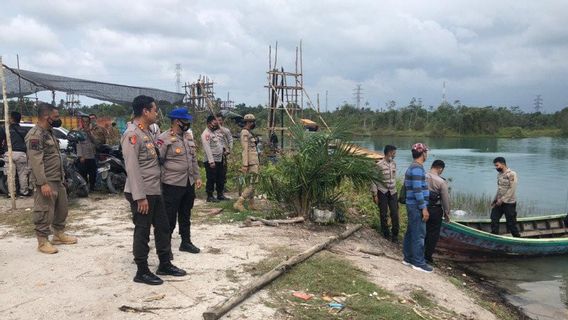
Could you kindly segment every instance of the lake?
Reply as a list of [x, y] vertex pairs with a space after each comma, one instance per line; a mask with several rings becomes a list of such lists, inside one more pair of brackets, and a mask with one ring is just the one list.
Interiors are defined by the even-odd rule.
[[[392, 144], [398, 147], [396, 159], [400, 178], [412, 160], [410, 149], [415, 142], [427, 143], [431, 150], [424, 168], [429, 169], [432, 162], [439, 158], [447, 164], [443, 176], [449, 179], [452, 193], [456, 192], [493, 197], [496, 191], [496, 178], [497, 174], [492, 162], [495, 157], [502, 156], [507, 160], [508, 166], [518, 174], [519, 182], [517, 196], [520, 207], [530, 208], [529, 212], [519, 212], [526, 215], [540, 215], [568, 213], [568, 138], [538, 138], [516, 139], [488, 138], [431, 138], [383, 137], [357, 141], [361, 146], [381, 152], [386, 144]], [[533, 319], [568, 319], [568, 257], [562, 256], [466, 265], [508, 291], [507, 299], [513, 304], [523, 309]], [[489, 217], [489, 211], [472, 213], [470, 215]]]
[[536, 210], [529, 215], [540, 215], [564, 213], [568, 212], [568, 138], [538, 138], [516, 139], [486, 138], [430, 138], [386, 137], [383, 138], [373, 138], [357, 141], [361, 146], [381, 152], [386, 144], [392, 144], [398, 147], [396, 159], [399, 170], [398, 174], [402, 177], [407, 167], [412, 161], [410, 149], [415, 142], [422, 142], [427, 144], [431, 150], [424, 168], [429, 169], [432, 162], [437, 159], [443, 160], [446, 166], [443, 176], [451, 181], [450, 186], [453, 192], [457, 192], [494, 197], [496, 190], [497, 173], [492, 162], [495, 157], [501, 156], [505, 158], [509, 167], [517, 173], [519, 180], [517, 195], [519, 204], [525, 204]]

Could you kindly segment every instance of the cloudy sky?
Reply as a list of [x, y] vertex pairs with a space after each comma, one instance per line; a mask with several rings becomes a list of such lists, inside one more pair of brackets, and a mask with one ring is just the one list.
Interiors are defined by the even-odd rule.
[[229, 90], [234, 101], [255, 105], [266, 103], [266, 73], [268, 66], [268, 46], [279, 41], [279, 64], [290, 71], [294, 68], [295, 47], [303, 40], [305, 87], [313, 98], [320, 92], [322, 108], [327, 89], [329, 109], [345, 102], [354, 103], [353, 91], [357, 84], [363, 85], [363, 99], [373, 108], [384, 107], [386, 101], [395, 100], [400, 105], [406, 105], [412, 97], [421, 98], [426, 106], [440, 104], [443, 84], [446, 80], [448, 101], [458, 100], [467, 105], [517, 105], [526, 110], [532, 110], [535, 96], [541, 93], [546, 113], [568, 106], [568, 1], [461, 1], [372, 1], [272, 1], [82, 0], [2, 0], [0, 7], [0, 52], [6, 64], [15, 66], [17, 52], [23, 69], [102, 81], [175, 90], [175, 63], [182, 63], [182, 80], [194, 81], [198, 75], [209, 75], [216, 83], [216, 93], [223, 98]]

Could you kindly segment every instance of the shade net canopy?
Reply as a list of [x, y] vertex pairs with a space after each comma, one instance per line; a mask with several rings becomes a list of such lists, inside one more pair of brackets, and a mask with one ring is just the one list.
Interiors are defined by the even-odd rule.
[[7, 97], [9, 98], [28, 95], [43, 91], [58, 91], [85, 96], [96, 99], [124, 105], [129, 105], [136, 96], [141, 95], [151, 96], [157, 101], [164, 101], [174, 104], [182, 102], [184, 94], [157, 89], [114, 84], [61, 76], [30, 71], [14, 69], [4, 65], [4, 70], [7, 88]]

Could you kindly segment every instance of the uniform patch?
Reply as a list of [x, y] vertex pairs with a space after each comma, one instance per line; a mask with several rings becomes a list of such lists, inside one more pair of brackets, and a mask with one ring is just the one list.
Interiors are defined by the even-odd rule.
[[133, 145], [135, 145], [137, 142], [137, 136], [135, 135], [133, 135], [129, 137], [129, 142]]
[[162, 139], [157, 139], [156, 144], [158, 147], [162, 146], [164, 142]]
[[40, 146], [39, 139], [31, 139], [30, 142], [30, 148], [33, 150], [38, 151], [40, 150]]
[[180, 148], [176, 148], [175, 150], [176, 154], [180, 154], [181, 153], [181, 149]]

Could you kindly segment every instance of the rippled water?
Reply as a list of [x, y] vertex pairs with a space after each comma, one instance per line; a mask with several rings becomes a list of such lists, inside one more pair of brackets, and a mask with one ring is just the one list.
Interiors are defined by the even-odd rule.
[[[452, 191], [471, 194], [493, 196], [496, 190], [496, 172], [492, 162], [495, 157], [502, 156], [506, 158], [509, 167], [518, 173], [519, 181], [517, 196], [519, 202], [529, 204], [535, 208], [534, 215], [568, 213], [568, 138], [558, 138], [498, 139], [494, 138], [426, 138], [422, 139], [385, 137], [364, 140], [359, 142], [362, 146], [379, 151], [387, 144], [394, 144], [398, 148], [396, 160], [399, 168], [399, 175], [403, 176], [405, 168], [412, 162], [410, 150], [412, 144], [419, 141], [427, 143], [431, 149], [425, 168], [429, 168], [434, 159], [442, 159], [446, 164], [444, 176], [451, 179]], [[467, 265], [509, 292], [507, 297], [510, 302], [521, 308], [533, 319], [568, 319], [568, 257], [547, 257], [501, 262]]]
[[538, 138], [516, 139], [486, 138], [425, 138], [421, 139], [401, 137], [377, 137], [357, 142], [367, 148], [382, 151], [386, 144], [394, 144], [398, 148], [396, 160], [399, 168], [399, 175], [403, 175], [405, 170], [412, 161], [410, 150], [412, 144], [419, 141], [427, 143], [430, 147], [429, 157], [425, 166], [428, 168], [435, 159], [441, 159], [447, 164], [443, 177], [450, 178], [452, 191], [472, 194], [494, 196], [496, 189], [496, 172], [492, 162], [495, 157], [502, 156], [506, 158], [508, 166], [518, 173], [519, 181], [517, 195], [520, 202], [531, 205], [537, 209], [534, 215], [568, 213], [568, 138]]

